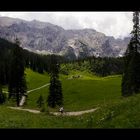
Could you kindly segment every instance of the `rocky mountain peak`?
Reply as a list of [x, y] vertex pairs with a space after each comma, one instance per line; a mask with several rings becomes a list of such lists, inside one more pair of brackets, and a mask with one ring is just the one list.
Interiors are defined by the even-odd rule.
[[36, 21], [38, 20], [27, 21], [19, 19], [6, 17], [0, 17], [0, 37], [7, 39], [10, 41], [14, 41], [16, 37], [18, 37], [21, 43], [22, 47], [35, 52], [38, 53], [48, 54], [52, 54], [52, 53], [60, 55], [64, 55], [69, 58], [73, 58], [74, 59], [80, 57], [85, 57], [94, 55], [96, 56], [97, 54], [101, 56], [111, 56], [115, 57], [123, 55], [126, 49], [128, 43], [130, 39], [131, 38], [127, 37], [123, 39], [115, 39], [114, 37], [108, 36], [93, 29], [84, 29], [70, 30], [66, 30], [59, 26], [46, 22]]

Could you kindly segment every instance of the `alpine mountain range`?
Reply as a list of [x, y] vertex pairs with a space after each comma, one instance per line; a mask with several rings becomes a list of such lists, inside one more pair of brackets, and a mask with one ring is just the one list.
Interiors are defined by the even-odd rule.
[[130, 40], [130, 37], [126, 37], [123, 39], [116, 39], [112, 36], [107, 36], [103, 33], [97, 31], [93, 29], [82, 29], [66, 30], [63, 28], [59, 26], [46, 22], [41, 22], [36, 20], [28, 21], [16, 18], [4, 17], [0, 17], [0, 37], [8, 40], [12, 42], [14, 42], [17, 37], [21, 43], [21, 47], [30, 51], [31, 51], [42, 54], [53, 54], [62, 55], [70, 59], [83, 58], [91, 56], [110, 57], [118, 57], [123, 56], [124, 53]]

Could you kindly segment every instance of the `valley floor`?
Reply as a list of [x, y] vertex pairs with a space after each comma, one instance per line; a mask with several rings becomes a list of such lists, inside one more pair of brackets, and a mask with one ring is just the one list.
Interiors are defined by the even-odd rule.
[[[48, 87], [45, 83], [49, 83], [49, 78], [48, 74], [39, 74], [28, 69], [26, 71], [26, 77], [29, 91], [33, 91], [28, 93], [28, 97], [23, 107], [14, 109], [8, 108], [8, 106], [15, 106], [15, 104], [8, 102], [4, 105], [0, 105], [0, 128], [139, 128], [140, 126], [139, 112], [140, 108], [140, 94], [125, 98], [121, 97], [121, 76], [117, 75], [105, 77], [99, 77], [87, 72], [73, 71], [67, 76], [65, 75], [59, 75], [62, 82], [64, 99], [64, 110], [68, 113], [64, 115], [59, 115], [58, 108], [53, 109], [46, 106], [46, 111], [40, 113], [40, 108], [37, 107], [36, 102], [41, 93], [45, 101], [46, 101], [48, 94]], [[80, 78], [74, 79], [72, 75], [80, 75]]]

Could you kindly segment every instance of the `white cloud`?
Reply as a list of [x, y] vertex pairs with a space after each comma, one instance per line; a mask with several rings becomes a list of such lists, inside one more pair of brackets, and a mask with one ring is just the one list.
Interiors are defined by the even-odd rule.
[[11, 17], [20, 18], [27, 20], [32, 20], [34, 19], [47, 22], [61, 26], [66, 29], [75, 29], [92, 28], [100, 32], [102, 32], [106, 34], [107, 35], [116, 37], [123, 37], [128, 35], [131, 31], [133, 26], [132, 21], [132, 12], [0, 12], [0, 15], [3, 16], [7, 16]]

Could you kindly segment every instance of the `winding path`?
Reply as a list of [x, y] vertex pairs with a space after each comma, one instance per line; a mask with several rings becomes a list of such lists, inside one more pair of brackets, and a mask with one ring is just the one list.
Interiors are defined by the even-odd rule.
[[27, 91], [27, 93], [29, 93], [33, 91], [38, 90], [47, 86], [51, 84], [49, 83], [46, 84], [40, 87]]
[[62, 114], [59, 112], [51, 112], [49, 113], [57, 116], [59, 115], [70, 116], [78, 116], [84, 114], [93, 112], [99, 108], [95, 108], [93, 109], [82, 111], [69, 112], [65, 112]]
[[[38, 90], [47, 86], [51, 84], [49, 83], [46, 84], [40, 87], [27, 91], [27, 93], [34, 92], [32, 91]], [[20, 103], [19, 105], [22, 106], [24, 105], [26, 98], [27, 97], [23, 95], [21, 98]], [[5, 91], [3, 92], [7, 93], [9, 92]]]
[[[27, 93], [29, 93], [40, 89], [50, 85], [50, 83], [48, 83], [40, 87], [27, 91]], [[20, 102], [20, 106], [23, 106], [25, 102], [26, 98], [26, 96], [22, 96]], [[8, 91], [3, 91], [6, 93], [8, 93]]]
[[[33, 91], [38, 90], [47, 86], [51, 84], [49, 83], [46, 84], [40, 87], [27, 91], [27, 93], [29, 93]], [[10, 92], [4, 90], [3, 92], [8, 93]]]
[[8, 107], [8, 108], [16, 110], [28, 111], [29, 112], [37, 114], [41, 112], [37, 110], [28, 109], [24, 109], [20, 107]]
[[[27, 91], [27, 93], [34, 92], [32, 91], [38, 90], [47, 86], [51, 84], [49, 83], [46, 84], [40, 87]], [[26, 100], [26, 96], [22, 96], [21, 101], [20, 99], [20, 104], [18, 105], [23, 106]]]
[[[59, 112], [51, 112], [49, 113], [53, 115], [60, 116], [60, 115], [63, 116], [61, 115], [66, 116], [76, 116], [83, 115], [84, 114], [93, 112], [97, 110], [98, 109], [100, 108], [98, 107], [93, 109], [82, 111], [69, 112], [65, 112], [62, 114]], [[8, 108], [16, 110], [28, 111], [29, 112], [37, 114], [42, 113], [40, 111], [31, 109], [24, 109], [20, 107], [8, 107]]]
[[[58, 116], [62, 115], [65, 116], [78, 116], [83, 114], [90, 113], [95, 111], [100, 107], [98, 107], [93, 109], [82, 111], [69, 112], [65, 112], [62, 114], [59, 112], [50, 112], [50, 114]], [[8, 107], [8, 108], [16, 110], [28, 111], [29, 112], [37, 114], [42, 113], [40, 111], [31, 109], [23, 109], [21, 106], [23, 106], [24, 102], [25, 104], [26, 96], [22, 96], [21, 101], [20, 102], [20, 107]], [[47, 86], [51, 84], [49, 83], [46, 84], [40, 87], [27, 91], [27, 93], [34, 92], [32, 91], [38, 90]]]

